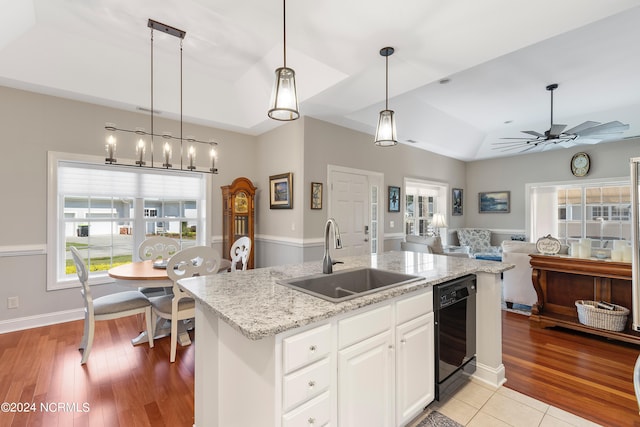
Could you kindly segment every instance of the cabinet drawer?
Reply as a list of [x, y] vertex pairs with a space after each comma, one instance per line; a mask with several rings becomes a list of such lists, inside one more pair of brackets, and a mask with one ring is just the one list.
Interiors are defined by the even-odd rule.
[[329, 389], [331, 376], [329, 358], [325, 359], [285, 376], [283, 382], [283, 413], [305, 401], [310, 399]]
[[327, 426], [330, 424], [331, 414], [331, 406], [329, 396], [329, 392], [325, 392], [325, 393], [290, 412], [284, 415], [282, 426], [285, 427], [314, 427]]
[[331, 347], [331, 332], [330, 325], [327, 324], [308, 331], [283, 339], [283, 369], [285, 374], [322, 358], [328, 355]]
[[418, 295], [412, 296], [402, 300], [398, 301], [396, 305], [397, 309], [397, 315], [396, 324], [401, 324], [405, 322], [429, 313], [433, 311], [433, 291], [429, 290]]
[[338, 330], [339, 349], [344, 348], [354, 343], [359, 342], [368, 338], [376, 335], [389, 329], [392, 323], [391, 313], [392, 314], [391, 304], [359, 314], [355, 315], [346, 319], [339, 321]]

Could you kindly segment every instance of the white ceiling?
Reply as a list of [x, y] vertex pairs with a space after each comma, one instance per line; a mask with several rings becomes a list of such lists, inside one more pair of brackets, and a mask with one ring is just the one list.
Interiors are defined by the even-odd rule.
[[[575, 126], [587, 120], [603, 122], [618, 120], [632, 125], [623, 137], [640, 135], [640, 57], [637, 48], [640, 38], [640, 0], [403, 0], [393, 3], [386, 0], [289, 0], [287, 7], [287, 65], [296, 71], [301, 113], [374, 135], [378, 112], [384, 108], [385, 63], [378, 50], [389, 45], [397, 50], [389, 59], [389, 108], [396, 111], [399, 140], [417, 147], [462, 160], [480, 159], [515, 154], [494, 149], [500, 137], [519, 137], [522, 130], [544, 131], [549, 128], [549, 93], [544, 88], [551, 83], [560, 83], [554, 94], [554, 122]], [[273, 0], [0, 0], [0, 84], [8, 86], [131, 110], [150, 107], [150, 34], [148, 17], [186, 31], [184, 43], [184, 120], [255, 135], [283, 124], [266, 118], [275, 69], [282, 65], [282, 1]], [[179, 117], [179, 39], [155, 31], [154, 108], [169, 117]], [[438, 83], [443, 78], [452, 79], [447, 85]]]

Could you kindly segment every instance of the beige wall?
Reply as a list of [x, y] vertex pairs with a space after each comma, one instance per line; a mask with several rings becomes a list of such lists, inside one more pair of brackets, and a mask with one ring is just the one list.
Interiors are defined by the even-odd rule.
[[[0, 87], [0, 127], [2, 135], [0, 162], [0, 198], [3, 207], [0, 211], [0, 222], [3, 226], [0, 235], [0, 332], [3, 320], [82, 308], [82, 299], [77, 289], [46, 292], [46, 254], [22, 256], [2, 256], [6, 252], [11, 252], [16, 247], [32, 246], [43, 247], [47, 242], [47, 151], [85, 154], [104, 157], [105, 123], [112, 122], [123, 128], [146, 127], [150, 132], [149, 115], [130, 112], [23, 91]], [[230, 183], [237, 176], [246, 175], [252, 180], [257, 179], [256, 137], [184, 123], [184, 135], [191, 135], [201, 140], [212, 138], [219, 142], [219, 174], [213, 177], [210, 232], [219, 239], [222, 232], [220, 217], [222, 210], [220, 186]], [[168, 131], [179, 136], [179, 122], [157, 118], [155, 130], [159, 132]], [[122, 136], [118, 145], [117, 157], [121, 158], [134, 158], [133, 143], [129, 145]], [[7, 297], [19, 296], [20, 308], [10, 310], [6, 308]], [[112, 292], [116, 287], [112, 285], [96, 286], [94, 296]], [[203, 156], [198, 163], [207, 164], [207, 159]]]
[[[389, 213], [386, 208], [387, 186], [392, 185], [402, 187], [404, 176], [448, 183], [452, 189], [464, 187], [466, 175], [464, 162], [417, 149], [403, 144], [393, 147], [378, 147], [373, 144], [373, 136], [330, 124], [310, 117], [305, 117], [305, 148], [304, 164], [305, 174], [305, 238], [322, 237], [327, 214], [326, 207], [326, 192], [322, 211], [313, 211], [309, 208], [310, 198], [310, 182], [318, 182], [327, 183], [327, 164], [377, 172], [384, 174], [385, 223], [384, 233], [403, 233], [403, 220], [402, 213]], [[451, 227], [459, 227], [464, 225], [462, 217], [449, 217], [449, 222]], [[395, 228], [389, 226], [389, 221], [394, 221]]]
[[[580, 146], [569, 149], [561, 149], [525, 155], [470, 162], [466, 164], [467, 177], [464, 214], [466, 226], [485, 227], [495, 229], [525, 229], [525, 184], [530, 183], [553, 182], [579, 182], [586, 179], [599, 179], [623, 177], [629, 177], [629, 158], [640, 156], [639, 138], [614, 142]], [[507, 214], [478, 213], [478, 192], [511, 190], [511, 212]], [[591, 159], [591, 168], [589, 174], [583, 178], [573, 177], [570, 168], [570, 161], [573, 155], [581, 151], [587, 152]]]

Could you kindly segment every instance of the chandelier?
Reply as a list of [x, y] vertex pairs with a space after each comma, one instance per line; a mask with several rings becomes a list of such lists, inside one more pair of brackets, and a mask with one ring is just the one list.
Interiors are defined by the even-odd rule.
[[[151, 129], [149, 133], [143, 128], [137, 128], [133, 130], [118, 128], [114, 123], [106, 123], [105, 128], [107, 135], [105, 148], [106, 153], [105, 164], [118, 164], [126, 166], [157, 168], [172, 170], [182, 170], [217, 174], [216, 162], [217, 158], [216, 147], [218, 142], [212, 141], [201, 141], [189, 136], [183, 138], [182, 74], [183, 40], [187, 32], [149, 19], [148, 26], [151, 30], [151, 84], [150, 123]], [[154, 75], [153, 71], [154, 61], [153, 53], [154, 37], [154, 30], [161, 31], [180, 39], [180, 135], [177, 137], [167, 132], [160, 134], [154, 133]], [[133, 134], [136, 153], [136, 159], [134, 163], [117, 163], [116, 155], [117, 139], [115, 135], [119, 132]], [[203, 151], [208, 155], [208, 167], [196, 167], [196, 156]], [[179, 165], [173, 158], [174, 151], [179, 151]], [[155, 146], [160, 141], [160, 147]]]

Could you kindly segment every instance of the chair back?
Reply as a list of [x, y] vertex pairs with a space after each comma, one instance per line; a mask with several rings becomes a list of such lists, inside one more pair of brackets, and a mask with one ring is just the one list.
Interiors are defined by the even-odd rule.
[[77, 274], [82, 287], [81, 288], [81, 293], [85, 301], [85, 305], [87, 310], [91, 310], [93, 306], [93, 302], [89, 285], [88, 284], [88, 270], [85, 262], [83, 258], [76, 247], [72, 246], [71, 245], [70, 249], [76, 269]]
[[251, 242], [250, 238], [245, 236], [246, 237], [241, 237], [235, 241], [230, 250], [231, 264], [231, 271], [237, 271], [237, 265], [240, 261], [242, 264], [242, 270], [246, 270], [251, 249]]
[[[184, 249], [174, 254], [169, 260], [167, 264], [167, 273], [170, 279], [175, 283], [180, 279], [196, 276], [203, 276], [217, 273], [220, 265], [220, 254], [214, 249], [207, 246], [196, 246]], [[175, 292], [176, 286], [173, 287]]]
[[168, 259], [180, 250], [180, 246], [179, 242], [171, 238], [163, 236], [154, 236], [149, 238], [148, 238], [141, 243], [138, 249], [138, 254], [141, 260], [156, 260], [159, 258], [164, 260]]

